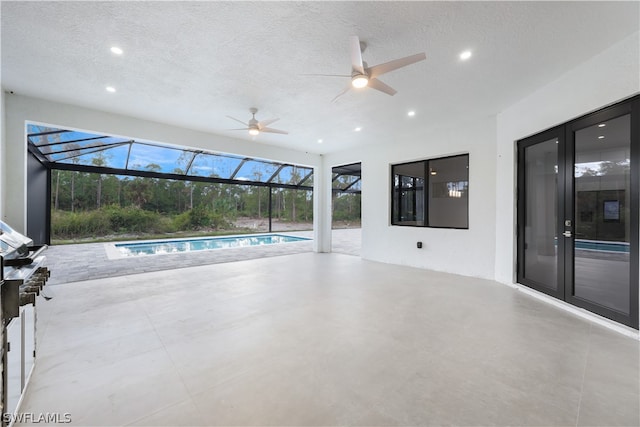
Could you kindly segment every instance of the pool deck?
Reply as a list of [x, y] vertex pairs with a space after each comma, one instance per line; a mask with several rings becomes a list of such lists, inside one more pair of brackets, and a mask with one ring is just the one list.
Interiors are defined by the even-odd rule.
[[[51, 271], [51, 277], [48, 283], [52, 285], [94, 279], [198, 266], [302, 253], [313, 251], [313, 240], [238, 248], [208, 250], [195, 252], [156, 255], [115, 259], [110, 259], [106, 247], [109, 243], [95, 243], [51, 246], [46, 252], [47, 264]], [[332, 251], [349, 255], [360, 256], [361, 229], [341, 229], [333, 231], [332, 244]], [[302, 231], [298, 232], [277, 232], [281, 234], [304, 237], [313, 237], [313, 231]]]

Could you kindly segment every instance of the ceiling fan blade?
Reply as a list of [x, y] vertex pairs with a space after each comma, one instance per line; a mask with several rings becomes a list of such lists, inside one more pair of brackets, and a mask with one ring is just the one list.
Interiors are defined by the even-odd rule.
[[338, 97], [339, 98], [346, 93], [351, 89], [351, 83], [350, 85], [346, 87], [346, 88], [333, 98], [331, 102], [333, 103], [337, 101]]
[[386, 73], [412, 64], [426, 59], [426, 53], [421, 53], [394, 60], [368, 68], [369, 75], [372, 79]]
[[260, 132], [268, 133], [287, 134], [289, 133], [286, 131], [270, 128], [265, 127], [260, 129]]
[[249, 130], [249, 128], [237, 128], [235, 129], [226, 129], [229, 130]]
[[311, 76], [330, 77], [345, 77], [349, 78], [352, 76], [350, 75], [345, 75], [327, 74], [300, 74], [303, 76]]
[[275, 119], [271, 119], [260, 121], [258, 124], [258, 128], [261, 130], [265, 127], [279, 120], [279, 118], [273, 118]]
[[350, 39], [351, 61], [353, 70], [358, 72], [361, 74], [365, 74], [363, 64], [360, 43], [358, 36], [351, 36]]
[[385, 93], [392, 96], [396, 94], [397, 92], [396, 90], [379, 80], [375, 78], [370, 78], [368, 82], [368, 87], [372, 88]]
[[248, 126], [248, 124], [230, 116], [225, 116], [240, 123], [246, 126]]

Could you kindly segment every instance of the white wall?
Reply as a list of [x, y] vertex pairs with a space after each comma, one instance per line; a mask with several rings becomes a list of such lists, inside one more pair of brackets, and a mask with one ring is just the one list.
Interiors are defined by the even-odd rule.
[[[25, 121], [32, 121], [64, 127], [138, 139], [192, 147], [259, 158], [315, 167], [322, 167], [322, 158], [318, 155], [250, 142], [134, 118], [45, 100], [15, 95], [5, 94], [5, 121], [2, 128], [6, 130], [4, 151], [0, 160], [2, 173], [0, 179], [5, 183], [11, 181], [11, 191], [4, 187], [3, 200], [4, 209], [3, 218], [18, 231], [24, 232], [26, 227], [26, 174], [26, 152]], [[314, 181], [317, 186], [321, 183]]]
[[495, 279], [504, 283], [515, 283], [516, 243], [516, 141], [594, 111], [640, 92], [640, 33], [635, 33], [565, 74], [557, 80], [543, 87], [499, 114], [497, 118], [497, 164], [496, 197], [496, 221], [499, 225], [496, 230]]
[[5, 191], [3, 169], [4, 171], [5, 145], [5, 95], [4, 90], [0, 89], [0, 219], [4, 219], [4, 193]]
[[[332, 166], [362, 161], [362, 257], [371, 260], [485, 278], [494, 278], [495, 228], [495, 117], [480, 120], [468, 122], [460, 121], [455, 129], [435, 131], [424, 135], [420, 141], [384, 141], [384, 145], [373, 146], [364, 150], [349, 151], [328, 155], [324, 162]], [[389, 165], [415, 160], [433, 158], [465, 153], [469, 153], [469, 230], [464, 230], [390, 226], [391, 169]], [[423, 249], [416, 249], [416, 241], [423, 241]]]

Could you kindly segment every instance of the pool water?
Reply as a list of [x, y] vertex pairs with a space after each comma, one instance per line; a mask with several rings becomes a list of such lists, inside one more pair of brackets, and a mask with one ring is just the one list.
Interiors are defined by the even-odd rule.
[[610, 252], [619, 252], [628, 253], [630, 249], [629, 243], [623, 242], [599, 241], [575, 239], [575, 248], [585, 250], [591, 251]]
[[156, 241], [136, 243], [123, 243], [115, 244], [116, 247], [123, 256], [137, 256], [200, 251], [207, 250], [232, 248], [267, 245], [312, 240], [308, 238], [274, 234], [267, 235], [258, 235], [227, 237], [215, 237], [178, 240]]
[[[580, 239], [575, 239], [574, 244], [575, 250], [580, 250], [598, 252], [627, 253], [631, 252], [630, 251], [630, 243], [626, 242], [603, 241]], [[557, 248], [557, 238], [554, 238], [554, 244]]]

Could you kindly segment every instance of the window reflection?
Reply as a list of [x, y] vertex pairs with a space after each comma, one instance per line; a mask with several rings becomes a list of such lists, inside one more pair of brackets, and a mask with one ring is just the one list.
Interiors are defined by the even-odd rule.
[[393, 166], [394, 189], [392, 223], [398, 225], [415, 225], [420, 226], [425, 225], [424, 193], [425, 185], [425, 162], [421, 161]]
[[631, 124], [629, 114], [579, 130], [575, 134], [575, 149], [574, 186], [575, 190], [574, 295], [624, 313], [629, 313], [629, 304], [631, 221], [631, 179], [630, 174]]
[[393, 183], [392, 212], [392, 225], [408, 225], [453, 228], [468, 228], [468, 155], [450, 157], [396, 165], [392, 167]]
[[555, 138], [526, 147], [522, 167], [525, 172], [524, 203], [524, 232], [520, 238], [524, 238], [523, 269], [524, 277], [534, 282], [540, 286], [548, 287], [554, 291], [558, 289], [557, 228], [558, 148], [557, 139]]
[[431, 160], [429, 162], [430, 174], [429, 179], [431, 184], [429, 198], [429, 225], [435, 227], [468, 228], [468, 155]]

